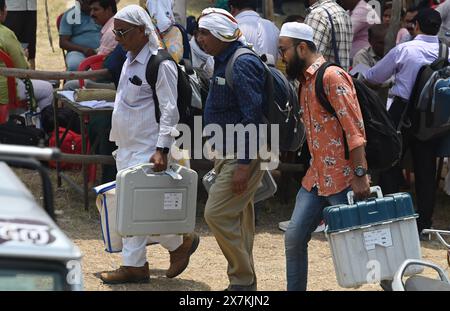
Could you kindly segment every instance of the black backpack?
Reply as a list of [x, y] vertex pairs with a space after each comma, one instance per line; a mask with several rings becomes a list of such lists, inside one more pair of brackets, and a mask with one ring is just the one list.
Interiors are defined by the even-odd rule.
[[30, 146], [45, 146], [46, 140], [45, 132], [41, 129], [34, 127], [25, 125], [25, 120], [22, 116], [14, 115], [10, 115], [8, 121], [4, 124], [0, 124], [0, 144], [8, 144]]
[[[400, 161], [402, 153], [402, 138], [399, 130], [397, 130], [384, 105], [378, 96], [376, 92], [367, 87], [363, 82], [353, 78], [353, 82], [363, 118], [367, 142], [365, 147], [366, 159], [371, 170], [383, 170], [391, 168]], [[328, 67], [333, 66], [342, 67], [330, 62], [326, 62], [318, 69], [315, 86], [316, 95], [323, 108], [326, 110], [338, 120], [336, 112], [330, 103], [324, 91], [323, 82], [323, 77], [325, 72]], [[345, 153], [345, 159], [349, 160], [349, 149], [344, 130], [343, 134]]]
[[192, 100], [192, 89], [189, 76], [173, 59], [167, 51], [163, 49], [159, 49], [157, 55], [152, 55], [147, 65], [146, 72], [146, 78], [147, 82], [151, 87], [155, 104], [155, 114], [157, 122], [159, 123], [160, 117], [160, 112], [159, 103], [156, 92], [156, 85], [158, 74], [160, 64], [164, 61], [169, 60], [174, 62], [177, 67], [178, 76], [177, 89], [178, 93], [177, 100], [177, 105], [180, 117], [179, 123], [189, 124], [191, 123], [196, 112], [191, 104]]
[[[78, 115], [70, 109], [66, 107], [61, 107], [57, 109], [57, 113], [58, 123], [60, 127], [68, 128], [78, 134], [81, 134], [80, 127], [80, 120]], [[41, 119], [42, 128], [49, 136], [54, 130], [54, 109], [53, 105], [51, 105], [46, 107], [41, 111], [40, 115]]]
[[445, 43], [440, 43], [439, 48], [439, 56], [433, 63], [422, 66], [417, 75], [411, 96], [411, 102], [408, 108], [408, 114], [411, 119], [413, 134], [420, 140], [425, 141], [433, 138], [442, 136], [450, 132], [450, 93], [449, 89], [450, 85], [450, 65], [448, 61], [449, 54], [448, 47]]
[[[301, 119], [301, 108], [299, 104], [298, 97], [294, 87], [279, 70], [272, 66], [268, 66], [254, 51], [247, 47], [243, 47], [237, 49], [233, 55], [227, 63], [225, 76], [226, 82], [232, 90], [233, 86], [232, 72], [234, 64], [237, 58], [245, 54], [249, 54], [254, 55], [260, 59], [265, 68], [266, 73], [265, 92], [266, 90], [265, 99], [264, 114], [263, 119], [266, 124], [276, 124], [279, 128], [279, 147], [280, 151], [298, 151], [302, 146], [306, 139], [306, 135], [304, 125]], [[272, 137], [269, 130], [268, 138]]]

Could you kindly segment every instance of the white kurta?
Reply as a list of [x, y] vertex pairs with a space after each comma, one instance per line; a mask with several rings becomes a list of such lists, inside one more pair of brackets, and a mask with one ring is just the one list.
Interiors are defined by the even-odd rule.
[[279, 30], [274, 23], [259, 16], [257, 12], [253, 11], [243, 11], [235, 17], [238, 22], [240, 29], [244, 35], [248, 43], [251, 43], [256, 52], [260, 55], [265, 54], [273, 55], [275, 63], [278, 56], [278, 44]]
[[[115, 142], [118, 147], [116, 158], [117, 171], [136, 165], [149, 162], [157, 147], [170, 147], [173, 141], [170, 134], [172, 129], [179, 122], [179, 116], [177, 108], [177, 68], [173, 61], [165, 61], [160, 65], [157, 78], [156, 89], [161, 115], [159, 125], [156, 121], [155, 114], [155, 106], [151, 88], [147, 82], [145, 72], [150, 57], [158, 52], [146, 45], [134, 59], [129, 52], [122, 69], [112, 116], [112, 124], [110, 136], [110, 140]], [[182, 236], [172, 235], [152, 237], [151, 238], [143, 236], [127, 238], [123, 238], [123, 247], [122, 254], [124, 266], [142, 267], [146, 261], [146, 244], [150, 242], [157, 242], [170, 251], [177, 249], [182, 243]], [[143, 81], [141, 86], [134, 85], [129, 80], [136, 75]]]
[[[179, 114], [177, 108], [177, 69], [175, 64], [169, 60], [161, 63], [157, 78], [156, 89], [161, 115], [159, 125], [156, 121], [155, 114], [155, 107], [151, 87], [147, 82], [145, 75], [147, 64], [152, 54], [156, 54], [157, 50], [152, 52], [147, 44], [133, 60], [129, 52], [122, 69], [112, 116], [112, 126], [110, 136], [110, 140], [115, 142], [118, 147], [116, 163], [118, 171], [142, 163], [147, 163], [157, 147], [170, 147], [174, 140], [171, 135], [171, 131], [179, 121]], [[142, 80], [142, 86], [137, 86], [131, 83], [129, 79], [136, 75]]]

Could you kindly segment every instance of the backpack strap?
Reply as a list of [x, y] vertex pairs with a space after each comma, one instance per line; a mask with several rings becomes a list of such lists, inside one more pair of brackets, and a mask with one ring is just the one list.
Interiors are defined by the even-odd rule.
[[236, 50], [228, 62], [226, 66], [225, 72], [225, 76], [226, 82], [231, 89], [234, 90], [233, 76], [232, 74], [234, 65], [237, 59], [238, 58], [243, 55], [247, 55], [248, 54], [257, 56], [259, 59], [259, 56], [253, 51], [248, 47], [241, 47]]
[[152, 90], [153, 97], [155, 104], [155, 115], [157, 123], [159, 123], [160, 115], [159, 101], [158, 100], [156, 90], [156, 85], [160, 64], [164, 61], [168, 60], [173, 61], [176, 65], [176, 63], [168, 52], [164, 49], [159, 49], [156, 55], [152, 55], [149, 60], [147, 64], [146, 71], [146, 79]]
[[434, 70], [438, 70], [443, 68], [444, 67], [449, 66], [449, 62], [448, 61], [449, 55], [448, 48], [447, 44], [439, 40], [439, 51], [438, 58], [429, 66]]
[[315, 88], [316, 96], [318, 100], [321, 104], [324, 109], [332, 115], [336, 117], [337, 117], [336, 111], [334, 109], [328, 99], [325, 93], [324, 88], [323, 81], [325, 72], [329, 67], [334, 66], [340, 67], [339, 65], [331, 62], [325, 62], [325, 63], [321, 65], [316, 74]]
[[449, 49], [447, 44], [441, 41], [440, 40], [439, 49], [439, 56], [438, 58], [444, 61], [444, 66], [448, 66], [449, 64], [449, 60], [448, 62], [449, 56]]
[[333, 50], [335, 62], [340, 66], [341, 62], [340, 63], [339, 51], [337, 45], [336, 33], [335, 30], [332, 18], [329, 12], [325, 9], [324, 9], [328, 16], [328, 19], [331, 25], [331, 29], [332, 43]]
[[[268, 67], [254, 51], [248, 47], [241, 47], [236, 50], [228, 62], [226, 66], [225, 72], [225, 76], [226, 84], [234, 91], [233, 74], [233, 68], [236, 61], [240, 56], [250, 54], [256, 56], [260, 60], [264, 67], [265, 71], [265, 81], [266, 99], [267, 107], [272, 104], [273, 104], [274, 100], [274, 83], [273, 78]], [[263, 113], [263, 119], [265, 123], [269, 123], [267, 119]]]
[[345, 158], [347, 161], [350, 157], [350, 154], [348, 144], [346, 137], [345, 131], [337, 116], [337, 114], [335, 110], [331, 104], [325, 92], [323, 82], [325, 72], [329, 67], [336, 66], [340, 68], [340, 66], [334, 63], [330, 62], [326, 62], [316, 71], [315, 91], [317, 99], [324, 109], [337, 119], [342, 129], [344, 146]]

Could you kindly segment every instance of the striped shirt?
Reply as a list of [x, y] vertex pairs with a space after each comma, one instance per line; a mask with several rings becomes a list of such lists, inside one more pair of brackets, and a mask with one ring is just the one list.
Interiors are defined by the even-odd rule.
[[335, 61], [335, 59], [332, 42], [332, 28], [326, 11], [328, 11], [332, 18], [336, 37], [336, 42], [341, 66], [345, 69], [348, 70], [350, 66], [350, 51], [352, 46], [353, 34], [351, 19], [344, 9], [332, 0], [319, 0], [309, 8], [309, 13], [305, 19], [305, 23], [314, 29], [314, 42], [317, 47], [319, 53], [323, 55], [328, 61]]

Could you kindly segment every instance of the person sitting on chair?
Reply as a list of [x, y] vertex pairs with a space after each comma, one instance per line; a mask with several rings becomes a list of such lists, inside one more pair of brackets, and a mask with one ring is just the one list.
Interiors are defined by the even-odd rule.
[[100, 45], [100, 36], [101, 38], [100, 28], [89, 15], [90, 11], [89, 0], [78, 0], [75, 6], [63, 14], [59, 30], [60, 37], [59, 44], [61, 48], [68, 51], [66, 58], [67, 69], [70, 71], [76, 71], [80, 63], [87, 57], [97, 54], [96, 50]]
[[[4, 24], [7, 14], [5, 0], [0, 0], [0, 49], [10, 56], [15, 68], [25, 69], [29, 69], [29, 67], [23, 48], [14, 33], [8, 28]], [[16, 79], [16, 85], [17, 95], [19, 100], [26, 100], [30, 99], [33, 103], [36, 101], [37, 107], [41, 110], [52, 104], [53, 98], [53, 88], [50, 82], [39, 80], [31, 80], [31, 84], [29, 79]], [[8, 103], [8, 98], [7, 81], [6, 77], [0, 76], [0, 103], [4, 104]], [[0, 66], [4, 66], [4, 64], [0, 62]]]

